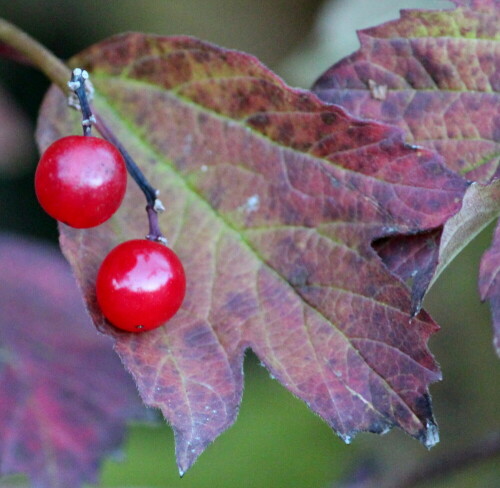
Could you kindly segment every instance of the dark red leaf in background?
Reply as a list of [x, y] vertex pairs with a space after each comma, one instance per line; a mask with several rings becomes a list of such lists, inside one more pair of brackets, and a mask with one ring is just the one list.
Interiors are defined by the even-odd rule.
[[146, 416], [132, 381], [124, 371], [108, 339], [96, 333], [83, 307], [81, 297], [68, 266], [57, 251], [46, 245], [28, 241], [18, 237], [2, 235], [0, 239], [0, 392], [0, 475], [23, 473], [31, 478], [32, 486], [37, 488], [80, 487], [85, 482], [95, 482], [102, 458], [121, 445], [127, 420]]
[[480, 267], [480, 275], [479, 284], [481, 296], [483, 300], [489, 299], [492, 311], [494, 331], [494, 346], [498, 356], [500, 356], [500, 266], [500, 226], [497, 226], [491, 247], [483, 256]]
[[[355, 115], [396, 125], [404, 130], [408, 142], [437, 150], [443, 156], [448, 167], [474, 181], [487, 182], [500, 176], [500, 43], [498, 39], [500, 20], [500, 3], [496, 0], [455, 0], [456, 9], [439, 11], [403, 10], [400, 19], [358, 32], [362, 49], [338, 63], [324, 73], [314, 85], [313, 90], [323, 100], [341, 105]], [[439, 246], [437, 236], [433, 245], [428, 247], [429, 257], [423, 257], [420, 238], [406, 238], [396, 237], [385, 242], [385, 256], [391, 256], [388, 266], [397, 276], [403, 264], [407, 272], [418, 274], [420, 285], [413, 288], [414, 305], [418, 307], [430, 282], [435, 278], [433, 266], [422, 268], [411, 259], [418, 252], [425, 261], [437, 263], [435, 253]], [[492, 288], [487, 296], [491, 298], [495, 329], [500, 329], [500, 311], [496, 310], [500, 298], [493, 300], [495, 293]], [[491, 256], [484, 262], [491, 266], [493, 262]], [[410, 270], [407, 265], [412, 262], [416, 265]], [[500, 252], [491, 249], [496, 257]]]
[[[390, 274], [370, 245], [374, 239], [398, 233], [416, 233], [438, 227], [459, 209], [465, 182], [444, 168], [432, 152], [405, 146], [399, 130], [350, 118], [341, 109], [321, 103], [312, 93], [291, 89], [253, 57], [185, 37], [171, 38], [132, 34], [112, 38], [85, 51], [72, 63], [90, 70], [96, 91], [95, 106], [157, 188], [167, 209], [160, 220], [171, 245], [185, 263], [188, 283], [186, 301], [178, 314], [165, 326], [143, 335], [120, 333], [106, 323], [96, 305], [94, 285], [97, 270], [106, 253], [122, 240], [144, 236], [147, 231], [143, 197], [131, 184], [123, 206], [111, 221], [96, 229], [80, 231], [61, 226], [61, 245], [76, 273], [97, 326], [115, 338], [117, 351], [134, 377], [145, 402], [161, 409], [175, 431], [178, 467], [183, 473], [210, 442], [235, 421], [242, 393], [244, 351], [250, 346], [275, 378], [322, 416], [346, 442], [359, 431], [384, 432], [395, 424], [430, 447], [438, 440], [427, 387], [441, 375], [425, 344], [437, 327], [425, 312], [410, 320], [410, 297], [406, 286]], [[61, 92], [51, 88], [42, 108], [37, 138], [42, 148], [61, 135], [78, 130], [78, 114], [69, 113]]]
[[[489, 299], [492, 312], [494, 335], [494, 346], [497, 354], [500, 358], [500, 274], [500, 226], [497, 226], [490, 249], [486, 251], [482, 258], [480, 265], [479, 287], [482, 300]], [[500, 179], [490, 185], [491, 193], [486, 201], [481, 203], [481, 208], [487, 208], [489, 201], [493, 200], [497, 206], [500, 200]], [[499, 190], [495, 192], [495, 185]]]

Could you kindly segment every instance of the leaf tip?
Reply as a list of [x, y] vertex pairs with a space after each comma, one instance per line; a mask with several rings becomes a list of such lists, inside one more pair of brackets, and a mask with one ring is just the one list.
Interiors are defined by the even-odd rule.
[[343, 440], [345, 444], [349, 444], [348, 445], [352, 443], [354, 436], [350, 434], [344, 434], [338, 433], [339, 437]]
[[178, 454], [177, 455], [177, 466], [180, 478], [182, 478], [189, 469], [190, 469], [201, 453], [201, 452], [193, 448]]
[[181, 432], [181, 435], [176, 436], [176, 459], [179, 476], [182, 478], [185, 474], [192, 466], [207, 446], [209, 442], [189, 442], [184, 439]]
[[432, 419], [428, 419], [426, 423], [426, 427], [420, 440], [424, 446], [428, 449], [430, 449], [436, 445], [440, 441], [438, 427]]

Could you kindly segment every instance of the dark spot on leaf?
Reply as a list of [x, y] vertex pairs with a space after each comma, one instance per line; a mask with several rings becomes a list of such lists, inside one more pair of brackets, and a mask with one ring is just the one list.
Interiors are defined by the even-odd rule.
[[389, 119], [394, 119], [399, 117], [400, 115], [400, 110], [398, 106], [394, 103], [389, 101], [386, 101], [382, 103], [381, 108], [381, 113], [382, 117], [384, 120]]
[[250, 296], [246, 293], [240, 292], [231, 292], [227, 294], [225, 307], [230, 315], [245, 320], [256, 311], [257, 307], [256, 301]]
[[301, 109], [305, 111], [308, 110], [313, 110], [314, 106], [314, 104], [310, 96], [311, 95], [305, 94], [307, 93], [303, 93], [299, 95], [297, 102]]
[[378, 434], [382, 433], [386, 431], [394, 425], [394, 424], [381, 419], [376, 421], [371, 424], [368, 430], [369, 432]]
[[[374, 310], [373, 315], [373, 323], [378, 324], [384, 323], [385, 316], [383, 310], [378, 307]], [[370, 292], [374, 292], [373, 291], [372, 289], [371, 291], [369, 286], [367, 290], [366, 289], [367, 296], [370, 296]]]
[[184, 342], [187, 347], [193, 348], [198, 347], [206, 343], [207, 335], [211, 335], [210, 331], [205, 323], [200, 323], [199, 325], [195, 325], [187, 330], [184, 335]]
[[322, 112], [321, 115], [321, 119], [325, 125], [332, 125], [337, 119], [337, 117], [335, 113], [331, 112]]
[[434, 199], [429, 199], [427, 203], [427, 211], [432, 212], [437, 212], [441, 208], [442, 204], [443, 203], [438, 200]]
[[493, 141], [495, 141], [499, 142], [500, 140], [500, 116], [496, 116], [493, 121], [493, 133], [492, 137]]
[[263, 128], [269, 124], [270, 120], [268, 115], [263, 113], [258, 114], [254, 115], [248, 119], [248, 123], [254, 127], [258, 129]]
[[197, 121], [200, 126], [206, 124], [209, 119], [208, 115], [206, 113], [200, 112], [199, 112], [197, 117]]
[[307, 283], [310, 272], [303, 266], [297, 266], [288, 276], [288, 281], [293, 287], [298, 288], [304, 287]]
[[293, 125], [289, 122], [283, 122], [279, 127], [278, 138], [279, 142], [281, 142], [284, 144], [289, 144], [292, 142], [294, 135], [295, 131]]
[[395, 407], [395, 417], [399, 422], [403, 422], [404, 423], [408, 422], [411, 416], [411, 414], [408, 409], [408, 407], [398, 403]]
[[197, 62], [201, 64], [210, 60], [210, 53], [206, 51], [202, 50], [192, 50], [191, 53], [192, 53], [194, 58]]
[[426, 393], [419, 397], [415, 401], [415, 410], [420, 419], [433, 419], [432, 408], [431, 400], [429, 395]]
[[220, 206], [222, 203], [224, 193], [224, 189], [219, 185], [217, 185], [212, 188], [211, 189], [209, 194], [208, 197], [210, 204], [213, 208], [217, 210]]

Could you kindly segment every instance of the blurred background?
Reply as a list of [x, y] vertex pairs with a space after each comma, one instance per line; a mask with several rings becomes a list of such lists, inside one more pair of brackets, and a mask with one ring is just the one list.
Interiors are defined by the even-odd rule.
[[[426, 306], [443, 330], [431, 340], [431, 348], [443, 369], [444, 381], [431, 387], [436, 417], [440, 426], [441, 443], [429, 452], [416, 441], [397, 431], [381, 436], [361, 434], [347, 447], [326, 425], [268, 375], [250, 353], [246, 362], [246, 387], [241, 411], [236, 424], [219, 438], [180, 481], [175, 467], [173, 436], [168, 426], [131, 425], [125, 450], [104, 461], [100, 487], [256, 487], [354, 487], [363, 474], [373, 472], [383, 474], [401, 471], [477, 440], [500, 426], [500, 364], [493, 351], [489, 310], [479, 302], [476, 281], [480, 256], [488, 246], [492, 231], [490, 227], [478, 237], [441, 277], [428, 296]], [[126, 0], [105, 2], [66, 0], [0, 0], [0, 16], [16, 24], [39, 40], [61, 58], [67, 58], [89, 45], [116, 33], [133, 30], [167, 35], [188, 34], [227, 47], [245, 51], [255, 55], [292, 85], [307, 88], [329, 66], [358, 48], [355, 31], [397, 17], [399, 8], [450, 8], [451, 2], [434, 0], [395, 1], [351, 0], [198, 0], [146, 1]], [[33, 135], [39, 105], [48, 86], [47, 80], [35, 70], [0, 59], [0, 232], [10, 231], [58, 244], [56, 224], [41, 211], [34, 196], [32, 178], [38, 156]], [[500, 486], [500, 464], [492, 461], [423, 486], [491, 488]]]

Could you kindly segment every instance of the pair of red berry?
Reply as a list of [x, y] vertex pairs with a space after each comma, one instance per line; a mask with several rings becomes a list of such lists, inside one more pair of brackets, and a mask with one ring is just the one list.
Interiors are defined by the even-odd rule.
[[[42, 155], [35, 174], [35, 188], [38, 200], [46, 212], [54, 218], [74, 228], [87, 228], [100, 225], [111, 217], [119, 207], [125, 195], [127, 179], [127, 172], [124, 160], [117, 148], [106, 140], [90, 136], [68, 136], [55, 141]], [[135, 332], [150, 330], [161, 326], [175, 314], [182, 304], [185, 292], [185, 276], [183, 266], [176, 254], [163, 244], [145, 239], [137, 239], [122, 243], [113, 249], [104, 260], [97, 275], [96, 288], [97, 300], [104, 315], [115, 326], [126, 331]]]

